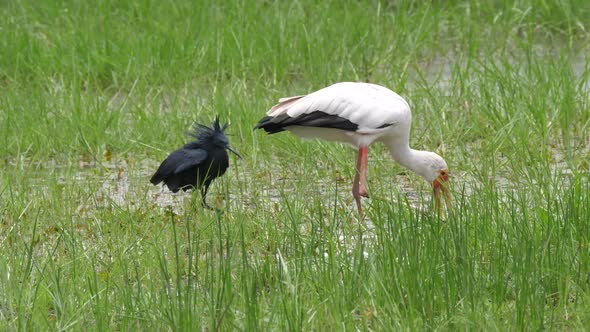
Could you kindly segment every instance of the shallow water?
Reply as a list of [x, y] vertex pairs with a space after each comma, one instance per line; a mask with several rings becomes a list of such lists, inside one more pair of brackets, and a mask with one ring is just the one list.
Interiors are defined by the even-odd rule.
[[[109, 157], [108, 160], [98, 161], [79, 160], [75, 165], [64, 166], [53, 160], [36, 165], [25, 160], [7, 162], [10, 168], [18, 172], [30, 167], [36, 169], [29, 178], [30, 191], [46, 191], [51, 178], [55, 178], [56, 183], [68, 190], [73, 186], [84, 192], [92, 193], [93, 199], [82, 203], [79, 209], [88, 213], [94, 209], [114, 206], [132, 211], [143, 208], [142, 204], [153, 204], [161, 209], [171, 208], [177, 214], [182, 214], [187, 202], [193, 200], [195, 204], [200, 204], [200, 193], [193, 191], [173, 193], [162, 185], [154, 186], [148, 180], [159, 165], [158, 161], [141, 158], [137, 160], [127, 159], [118, 159]], [[270, 170], [274, 175], [244, 182], [245, 175], [255, 173], [247, 163], [239, 162], [237, 170], [233, 164], [223, 177], [237, 181], [238, 188], [228, 188], [226, 179], [217, 179], [211, 186], [207, 199], [210, 205], [220, 208], [229, 204], [246, 209], [262, 209], [271, 210], [279, 208], [287, 200], [292, 197], [301, 200], [301, 179], [282, 175], [282, 169]], [[396, 194], [401, 194], [412, 208], [426, 211], [430, 209], [431, 188], [415, 175], [373, 173], [378, 166], [380, 172], [384, 172], [381, 165], [370, 165], [374, 163], [395, 163], [389, 160], [374, 160], [369, 162], [369, 190], [373, 189], [374, 198], [397, 204]], [[336, 196], [340, 208], [346, 207], [352, 212], [356, 212], [356, 206], [350, 192], [353, 174], [325, 178], [313, 175], [309, 180], [311, 185], [306, 186], [304, 196], [314, 200], [319, 199], [330, 205]], [[462, 194], [471, 196], [477, 188], [483, 185], [474, 175], [459, 169], [451, 171], [451, 182], [455, 197]], [[552, 159], [551, 176], [563, 178], [566, 182], [573, 173], [565, 151], [557, 145], [551, 147]], [[510, 191], [514, 186], [514, 174], [504, 174], [488, 180], [495, 182], [497, 189]], [[590, 140], [576, 150], [576, 155], [590, 155]], [[372, 200], [363, 198], [363, 206], [368, 208]]]

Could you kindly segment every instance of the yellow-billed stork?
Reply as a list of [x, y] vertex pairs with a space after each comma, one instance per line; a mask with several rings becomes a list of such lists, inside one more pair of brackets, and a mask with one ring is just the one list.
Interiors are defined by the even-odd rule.
[[346, 143], [358, 149], [356, 169], [352, 191], [360, 214], [362, 215], [361, 196], [368, 197], [366, 178], [369, 145], [377, 141], [383, 142], [388, 148], [393, 159], [406, 168], [416, 173], [432, 184], [436, 209], [441, 212], [441, 193], [443, 193], [447, 204], [450, 208], [450, 194], [448, 188], [449, 171], [447, 165], [443, 158], [433, 152], [410, 149], [409, 138], [411, 123], [411, 112], [408, 103], [400, 96], [388, 88], [375, 84], [356, 82], [340, 82], [306, 95], [283, 98], [267, 112], [267, 116], [260, 120], [255, 129], [264, 129], [269, 135], [286, 130], [300, 137], [309, 139], [315, 138]]

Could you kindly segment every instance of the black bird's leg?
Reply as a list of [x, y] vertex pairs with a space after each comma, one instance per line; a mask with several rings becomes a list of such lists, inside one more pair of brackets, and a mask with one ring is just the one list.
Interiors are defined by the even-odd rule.
[[213, 208], [208, 205], [206, 201], [206, 196], [208, 189], [209, 185], [203, 185], [201, 188], [202, 204], [206, 209], [213, 210]]

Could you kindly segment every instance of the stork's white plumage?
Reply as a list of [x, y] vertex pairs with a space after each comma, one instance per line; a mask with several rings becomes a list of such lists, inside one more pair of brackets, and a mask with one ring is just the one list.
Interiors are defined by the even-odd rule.
[[287, 130], [298, 136], [305, 138], [315, 138], [346, 143], [359, 150], [352, 192], [357, 204], [358, 210], [362, 215], [361, 196], [368, 197], [366, 186], [366, 172], [368, 157], [368, 146], [376, 141], [381, 141], [387, 146], [393, 159], [403, 166], [420, 175], [433, 185], [434, 196], [437, 209], [441, 210], [441, 201], [440, 192], [444, 193], [447, 204], [450, 204], [450, 194], [447, 187], [448, 179], [448, 168], [446, 162], [434, 152], [410, 149], [409, 138], [411, 123], [411, 112], [408, 103], [399, 95], [387, 88], [375, 84], [350, 82], [342, 82], [327, 87], [307, 95], [283, 98], [267, 112], [267, 116], [260, 120], [255, 129], [261, 128], [270, 134]]

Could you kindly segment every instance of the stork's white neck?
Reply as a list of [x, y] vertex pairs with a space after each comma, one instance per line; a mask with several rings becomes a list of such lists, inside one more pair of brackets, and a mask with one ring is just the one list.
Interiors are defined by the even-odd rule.
[[388, 140], [384, 140], [384, 142], [388, 148], [393, 159], [401, 165], [406, 168], [421, 176], [430, 182], [434, 180], [430, 174], [428, 166], [428, 157], [431, 152], [412, 149], [409, 145], [408, 139], [390, 138]]

